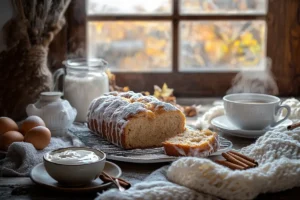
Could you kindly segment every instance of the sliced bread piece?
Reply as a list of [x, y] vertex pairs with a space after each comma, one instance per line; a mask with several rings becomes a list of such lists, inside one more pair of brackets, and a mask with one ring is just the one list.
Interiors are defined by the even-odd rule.
[[172, 137], [163, 143], [163, 146], [166, 154], [172, 156], [185, 156], [202, 157], [206, 157], [217, 150], [219, 146], [218, 141], [218, 134], [209, 130], [194, 130], [187, 128], [185, 132]]

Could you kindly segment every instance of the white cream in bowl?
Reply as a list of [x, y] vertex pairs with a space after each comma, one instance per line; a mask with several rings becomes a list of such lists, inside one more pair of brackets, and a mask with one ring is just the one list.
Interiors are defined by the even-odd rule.
[[46, 170], [51, 177], [59, 182], [59, 183], [70, 186], [79, 186], [88, 184], [99, 176], [104, 168], [106, 159], [106, 154], [99, 150], [90, 148], [80, 147], [70, 147], [54, 150], [49, 152], [44, 155], [44, 165]]
[[77, 150], [67, 149], [66, 151], [58, 152], [53, 152], [49, 154], [46, 155], [46, 159], [52, 162], [59, 164], [74, 165], [91, 163], [95, 162], [101, 159], [100, 157], [96, 155], [93, 151], [87, 150], [83, 150], [79, 149]]

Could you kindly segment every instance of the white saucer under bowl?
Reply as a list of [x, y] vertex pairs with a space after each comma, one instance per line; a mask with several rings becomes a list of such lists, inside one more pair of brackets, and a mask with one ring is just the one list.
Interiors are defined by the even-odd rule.
[[[64, 186], [60, 184], [49, 175], [46, 170], [43, 163], [40, 163], [33, 168], [30, 174], [30, 177], [33, 182], [37, 184], [48, 188], [51, 189], [67, 192], [83, 192], [100, 191], [109, 187], [113, 183], [105, 183], [99, 178], [93, 181], [88, 185], [83, 186], [79, 187], [70, 187]], [[106, 161], [105, 166], [103, 171], [112, 176], [117, 177], [117, 178], [121, 176], [122, 172], [120, 168], [115, 164], [111, 162]]]
[[211, 124], [217, 129], [226, 134], [229, 134], [235, 136], [247, 138], [257, 138], [264, 134], [266, 132], [270, 130], [272, 130], [278, 127], [285, 126], [292, 124], [292, 121], [288, 119], [287, 119], [278, 125], [274, 127], [268, 127], [262, 130], [244, 130], [237, 127], [230, 122], [226, 116], [227, 115], [225, 115], [214, 118], [211, 122]]

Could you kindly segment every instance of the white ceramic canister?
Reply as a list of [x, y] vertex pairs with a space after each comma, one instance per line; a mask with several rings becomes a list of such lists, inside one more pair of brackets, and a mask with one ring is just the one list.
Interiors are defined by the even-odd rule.
[[77, 113], [76, 109], [72, 107], [68, 101], [61, 99], [62, 93], [60, 92], [44, 92], [40, 94], [40, 98], [37, 102], [33, 104], [29, 104], [26, 109], [27, 116], [36, 115], [42, 118], [51, 132], [51, 136], [63, 136], [68, 130], [68, 129], [74, 121]]
[[64, 95], [64, 99], [68, 100], [72, 106], [76, 108], [77, 112], [77, 116], [75, 121], [80, 122], [86, 122], [88, 108], [92, 100], [96, 98], [109, 91], [109, 81], [108, 77], [105, 72], [107, 62], [101, 59], [71, 59], [63, 62], [66, 67], [66, 72], [62, 69], [60, 69], [54, 73], [54, 78], [56, 83], [60, 75], [65, 75], [63, 85]]

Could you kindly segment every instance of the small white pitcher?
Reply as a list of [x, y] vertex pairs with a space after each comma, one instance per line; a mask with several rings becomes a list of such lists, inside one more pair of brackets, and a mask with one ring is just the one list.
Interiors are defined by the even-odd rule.
[[51, 132], [52, 136], [64, 136], [68, 129], [74, 121], [77, 114], [76, 108], [73, 108], [67, 100], [61, 100], [62, 92], [44, 92], [40, 94], [40, 98], [37, 102], [33, 104], [29, 104], [26, 109], [27, 114], [28, 116], [35, 115], [41, 117], [44, 121], [47, 127]]

